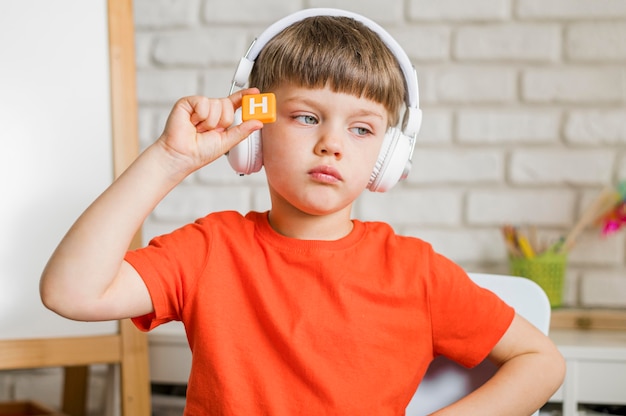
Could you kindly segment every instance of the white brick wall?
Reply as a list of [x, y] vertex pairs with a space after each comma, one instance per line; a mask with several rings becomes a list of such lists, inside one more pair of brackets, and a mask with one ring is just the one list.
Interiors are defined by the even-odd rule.
[[409, 10], [408, 15], [411, 20], [422, 21], [471, 21], [469, 22], [480, 21], [507, 20], [511, 14], [511, 2], [508, 0], [467, 0], [463, 1], [453, 0], [408, 0]]
[[614, 66], [598, 65], [593, 67], [585, 66], [563, 65], [558, 67], [526, 69], [522, 75], [522, 97], [529, 102], [537, 104], [549, 103], [568, 104], [583, 104], [594, 105], [603, 104], [619, 106], [624, 104], [626, 87], [626, 80], [625, 69], [621, 66]]
[[[144, 147], [158, 136], [172, 103], [181, 96], [196, 93], [219, 97], [227, 93], [234, 68], [253, 37], [278, 18], [304, 7], [339, 7], [365, 14], [385, 26], [405, 49], [417, 67], [425, 118], [409, 179], [384, 196], [367, 192], [355, 204], [355, 217], [388, 221], [401, 233], [418, 236], [433, 243], [434, 247], [471, 270], [506, 272], [506, 253], [500, 241], [499, 226], [506, 222], [536, 225], [542, 238], [555, 240], [569, 229], [602, 186], [626, 177], [626, 1], [622, 0], [368, 0], [270, 0], [266, 1], [178, 0], [134, 0], [135, 11], [141, 143]], [[263, 174], [237, 178], [223, 159], [191, 176], [159, 205], [144, 227], [145, 238], [168, 231], [207, 212], [220, 209], [263, 210], [269, 207]], [[594, 229], [586, 231], [570, 255], [565, 301], [572, 306], [626, 307], [626, 231], [603, 240]]]
[[626, 17], [626, 3], [622, 0], [518, 0], [516, 11], [517, 15], [524, 19], [535, 19], [539, 20], [552, 19], [564, 20], [571, 19], [605, 19], [622, 18]]
[[494, 25], [480, 26], [470, 26], [460, 27], [457, 31], [455, 41], [453, 46], [454, 56], [460, 60], [473, 60], [490, 61], [497, 60], [543, 62], [554, 62], [561, 56], [561, 31], [558, 24], [531, 24], [503, 23]]
[[560, 111], [541, 109], [503, 109], [494, 107], [479, 109], [460, 109], [457, 113], [457, 128], [456, 135], [460, 143], [474, 144], [521, 143], [531, 144], [529, 143], [548, 144], [558, 142], [561, 122], [561, 115]]
[[620, 22], [618, 23], [586, 23], [572, 24], [567, 33], [566, 42], [566, 49], [567, 57], [572, 60], [589, 61], [596, 61], [623, 62], [626, 58], [626, 23]]

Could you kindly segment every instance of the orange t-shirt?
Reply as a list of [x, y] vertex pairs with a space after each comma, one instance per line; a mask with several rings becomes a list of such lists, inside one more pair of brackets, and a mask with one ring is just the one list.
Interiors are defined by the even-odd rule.
[[187, 393], [185, 415], [343, 415], [402, 415], [432, 359], [438, 355], [444, 355], [466, 366], [473, 366], [482, 361], [508, 328], [513, 318], [514, 311], [490, 292], [475, 285], [459, 267], [433, 251], [430, 245], [416, 238], [396, 235], [388, 224], [354, 221], [354, 229], [347, 237], [334, 241], [312, 241], [292, 239], [276, 233], [269, 225], [266, 213], [250, 212], [245, 217], [235, 212], [224, 212], [209, 215], [168, 235], [155, 238], [148, 247], [127, 253], [126, 258], [145, 280], [156, 312], [133, 320], [140, 329], [149, 330], [172, 319], [184, 322], [193, 358]]

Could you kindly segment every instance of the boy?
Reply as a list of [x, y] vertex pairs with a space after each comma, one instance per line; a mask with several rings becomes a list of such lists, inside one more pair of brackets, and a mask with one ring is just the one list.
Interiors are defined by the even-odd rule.
[[[359, 16], [345, 17], [338, 11], [309, 11], [271, 36], [258, 55], [250, 77], [251, 87], [221, 99], [186, 97], [174, 104], [163, 133], [79, 218], [52, 256], [41, 278], [41, 295], [47, 307], [73, 320], [106, 320], [133, 317], [137, 326], [146, 331], [171, 320], [183, 320], [193, 355], [185, 415], [365, 415], [402, 415], [431, 360], [440, 353], [471, 367], [488, 356], [501, 367], [495, 376], [476, 392], [435, 414], [440, 415], [528, 415], [542, 405], [561, 384], [564, 368], [562, 359], [551, 341], [492, 294], [474, 285], [463, 271], [418, 239], [396, 235], [387, 224], [351, 220], [352, 203], [364, 189], [384, 190], [389, 187], [385, 174], [405, 164], [387, 160], [415, 128], [410, 75], [397, 55]], [[228, 152], [239, 152], [237, 143], [251, 135], [262, 141], [251, 157], [260, 158], [266, 172], [272, 207], [267, 213], [216, 212], [167, 235], [155, 238], [146, 249], [125, 252], [133, 235], [158, 202], [186, 176]], [[269, 125], [253, 120], [231, 126], [244, 94], [273, 91], [277, 105], [277, 121]], [[413, 125], [401, 134], [392, 127], [399, 123]]]

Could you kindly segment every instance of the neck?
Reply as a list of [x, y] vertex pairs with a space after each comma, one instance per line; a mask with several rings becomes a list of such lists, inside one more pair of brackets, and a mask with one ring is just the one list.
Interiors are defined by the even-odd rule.
[[283, 210], [272, 208], [269, 214], [269, 222], [271, 227], [278, 233], [287, 237], [305, 240], [337, 240], [346, 236], [352, 231], [353, 224], [350, 218], [351, 207], [349, 206], [341, 210], [330, 214], [317, 215], [313, 215], [298, 211], [294, 208], [291, 213]]

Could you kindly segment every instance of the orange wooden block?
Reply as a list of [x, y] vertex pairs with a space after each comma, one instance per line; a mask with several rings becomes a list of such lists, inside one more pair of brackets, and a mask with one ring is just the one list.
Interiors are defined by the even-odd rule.
[[261, 121], [264, 123], [271, 123], [276, 121], [276, 104], [275, 95], [272, 93], [265, 93], [261, 94], [244, 95], [242, 101], [242, 120], [244, 121], [252, 119], [256, 119]]

